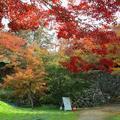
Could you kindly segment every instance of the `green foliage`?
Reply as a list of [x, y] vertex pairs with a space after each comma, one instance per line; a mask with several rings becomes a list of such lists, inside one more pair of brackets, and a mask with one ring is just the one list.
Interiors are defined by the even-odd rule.
[[59, 105], [63, 102], [61, 101], [63, 96], [69, 96], [72, 100], [73, 101], [77, 94], [82, 92], [84, 88], [85, 89], [88, 88], [90, 86], [91, 82], [86, 80], [85, 79], [86, 74], [82, 73], [78, 74], [73, 74], [61, 67], [59, 63], [60, 57], [56, 55], [52, 56], [50, 56], [46, 65], [46, 69], [47, 73], [48, 74], [46, 78], [48, 85], [48, 90], [47, 95], [42, 98], [41, 102], [46, 103]]

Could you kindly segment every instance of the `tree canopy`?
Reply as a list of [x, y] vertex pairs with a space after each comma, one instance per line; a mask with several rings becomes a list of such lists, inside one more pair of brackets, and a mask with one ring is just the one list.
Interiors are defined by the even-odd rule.
[[[98, 55], [100, 59], [98, 63], [103, 65], [97, 67], [101, 70], [105, 69], [107, 68], [103, 66], [111, 67], [109, 68], [110, 72], [112, 67], [114, 66], [114, 60], [115, 58], [106, 57], [108, 54], [116, 50], [118, 51], [116, 47], [116, 45], [112, 45], [113, 50], [108, 50], [109, 45], [114, 43], [119, 45], [120, 38], [118, 37], [112, 29], [110, 29], [110, 26], [117, 24], [117, 18], [116, 13], [119, 12], [120, 8], [120, 4], [119, 0], [84, 0], [86, 1], [80, 0], [67, 0], [67, 6], [63, 6], [62, 2], [64, 1], [60, 0], [30, 0], [30, 3], [25, 3], [20, 0], [1, 0], [0, 3], [0, 22], [3, 18], [9, 19], [9, 24], [8, 24], [10, 31], [29, 30], [27, 29], [33, 30], [37, 29], [41, 25], [45, 27], [51, 26], [52, 29], [56, 30], [56, 32], [58, 39], [62, 39], [67, 40], [69, 41], [68, 48], [72, 49], [73, 51], [76, 50], [82, 49], [83, 50], [85, 54], [88, 49], [89, 49], [89, 53], [95, 55], [93, 54]], [[77, 63], [75, 62], [81, 61], [81, 60], [80, 56], [69, 56], [71, 57], [71, 61], [74, 61], [76, 65]], [[92, 64], [87, 61], [83, 60], [82, 60], [85, 65], [89, 66], [90, 69], [92, 65]], [[92, 44], [92, 49], [91, 49], [87, 48], [90, 46], [90, 48]], [[0, 25], [2, 28], [2, 22]], [[87, 69], [86, 66], [82, 66]], [[73, 65], [71, 62], [69, 64]], [[85, 39], [87, 39], [87, 43]], [[5, 42], [8, 43], [9, 41]], [[4, 41], [3, 43], [0, 44], [4, 44]], [[88, 44], [88, 47], [84, 47], [87, 46]], [[80, 41], [85, 41], [83, 42]], [[80, 58], [79, 60], [77, 59]]]

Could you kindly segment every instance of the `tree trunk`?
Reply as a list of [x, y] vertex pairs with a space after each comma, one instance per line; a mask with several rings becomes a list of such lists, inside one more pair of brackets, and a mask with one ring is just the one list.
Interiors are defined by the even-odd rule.
[[34, 106], [34, 102], [33, 97], [31, 90], [29, 90], [28, 97], [29, 101], [30, 100], [31, 107], [33, 110]]

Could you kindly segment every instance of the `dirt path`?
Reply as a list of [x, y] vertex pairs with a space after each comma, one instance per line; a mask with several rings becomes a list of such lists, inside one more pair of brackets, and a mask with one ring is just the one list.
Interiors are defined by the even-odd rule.
[[82, 109], [81, 111], [79, 120], [105, 120], [105, 118], [109, 115], [120, 113], [120, 105], [113, 105], [109, 106], [99, 107], [94, 108], [90, 108]]

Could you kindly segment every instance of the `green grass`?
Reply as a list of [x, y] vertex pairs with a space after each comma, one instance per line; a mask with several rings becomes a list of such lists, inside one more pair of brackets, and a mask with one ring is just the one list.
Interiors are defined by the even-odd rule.
[[78, 120], [79, 113], [77, 112], [66, 112], [54, 109], [46, 108], [45, 107], [33, 109], [29, 108], [17, 108], [7, 104], [1, 101], [0, 102], [0, 120]]
[[120, 120], [120, 114], [116, 114], [118, 115], [114, 115], [107, 118], [106, 120]]

